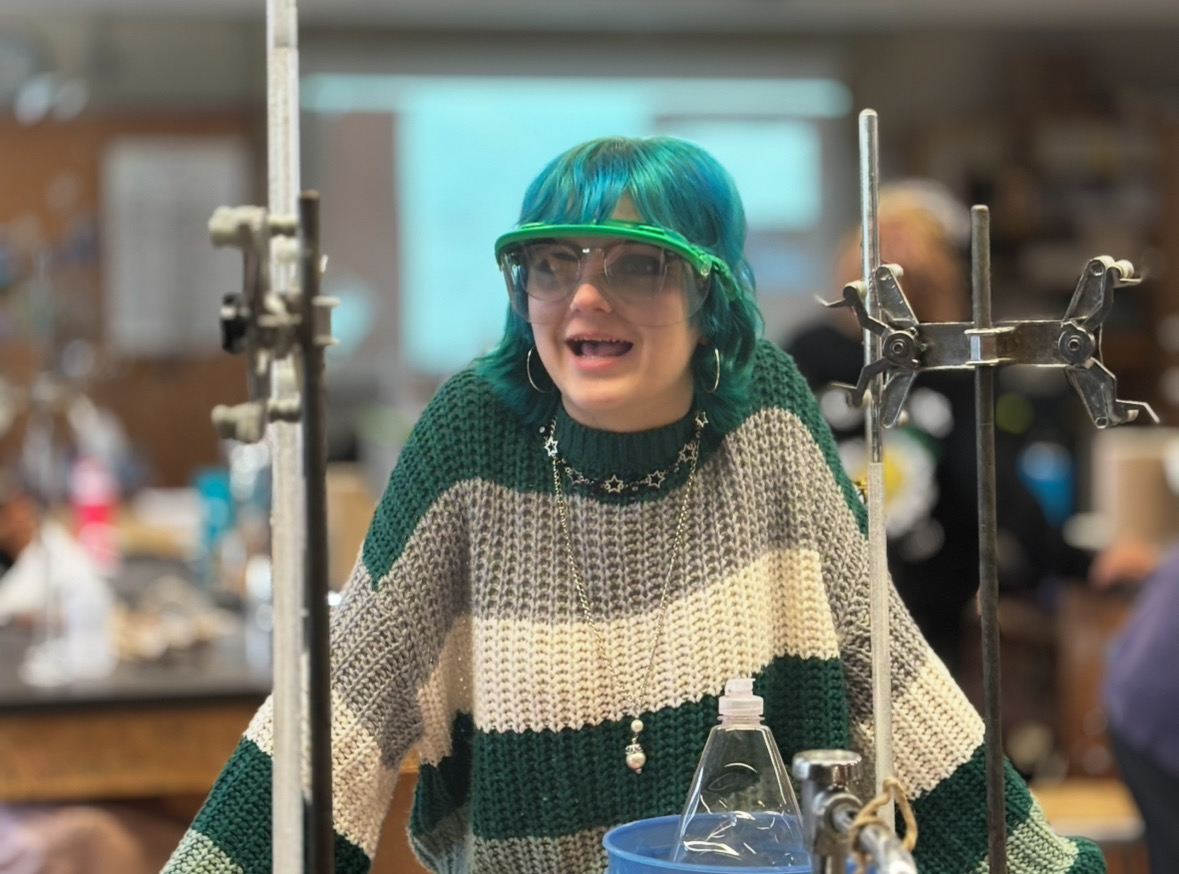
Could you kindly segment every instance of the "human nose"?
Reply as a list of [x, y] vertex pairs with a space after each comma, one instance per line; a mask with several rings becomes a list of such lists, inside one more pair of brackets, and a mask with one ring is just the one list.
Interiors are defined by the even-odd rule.
[[610, 309], [610, 303], [604, 291], [606, 281], [603, 259], [595, 253], [582, 259], [573, 296], [570, 304], [573, 309]]
[[597, 277], [586, 277], [579, 280], [570, 303], [571, 308], [577, 310], [611, 310], [610, 303], [600, 284], [604, 282], [604, 277], [599, 273]]

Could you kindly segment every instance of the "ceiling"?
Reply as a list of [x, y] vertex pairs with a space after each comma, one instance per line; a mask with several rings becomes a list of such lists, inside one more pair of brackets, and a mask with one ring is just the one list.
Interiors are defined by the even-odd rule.
[[[512, 28], [623, 30], [762, 32], [880, 30], [959, 27], [1072, 29], [1179, 26], [1179, 3], [1174, 0], [913, 0], [302, 0], [298, 10], [303, 24], [325, 26], [374, 25], [466, 29]], [[139, 15], [150, 16], [263, 18], [267, 0], [4, 0], [3, 11], [28, 14]]]

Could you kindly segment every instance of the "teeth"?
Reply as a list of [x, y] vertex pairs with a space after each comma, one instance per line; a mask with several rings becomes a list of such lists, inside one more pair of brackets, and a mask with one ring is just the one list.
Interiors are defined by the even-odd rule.
[[633, 344], [627, 341], [590, 339], [576, 341], [573, 345], [575, 354], [582, 357], [618, 357], [629, 351]]

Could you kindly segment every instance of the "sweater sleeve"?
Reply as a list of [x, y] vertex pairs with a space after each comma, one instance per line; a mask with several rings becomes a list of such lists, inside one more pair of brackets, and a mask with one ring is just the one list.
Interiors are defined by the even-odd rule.
[[[910, 798], [920, 831], [915, 856], [922, 874], [966, 874], [988, 870], [984, 735], [983, 721], [919, 632], [890, 583], [889, 606], [891, 693], [893, 708], [894, 773]], [[806, 522], [821, 557], [824, 579], [844, 670], [854, 745], [862, 753], [869, 782], [874, 769], [870, 624], [870, 579], [864, 508], [840, 463], [834, 441], [804, 380], [790, 361], [780, 363], [782, 402], [806, 426], [814, 445], [791, 461], [793, 478], [811, 502]], [[1062, 838], [1051, 829], [1023, 779], [1006, 764], [1007, 860], [1011, 874], [1097, 874], [1106, 868], [1098, 847], [1085, 840]]]
[[[450, 408], [457, 388], [448, 385], [425, 412], [407, 442], [373, 518], [357, 562], [331, 617], [332, 792], [337, 872], [359, 874], [369, 871], [402, 762], [415, 745], [444, 743], [455, 704], [447, 699], [447, 683], [438, 679], [448, 642], [466, 607], [466, 533], [461, 481], [454, 460], [461, 456]], [[271, 698], [260, 708], [163, 874], [267, 874], [271, 871], [273, 714]]]

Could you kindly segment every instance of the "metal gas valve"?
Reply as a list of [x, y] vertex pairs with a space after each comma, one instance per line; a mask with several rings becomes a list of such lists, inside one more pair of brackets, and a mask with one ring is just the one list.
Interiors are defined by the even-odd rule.
[[793, 775], [801, 781], [801, 806], [804, 842], [811, 855], [813, 874], [846, 874], [847, 856], [850, 850], [864, 853], [870, 858], [878, 874], [917, 874], [917, 868], [912, 856], [895, 833], [880, 822], [870, 822], [859, 830], [856, 847], [849, 847], [848, 838], [850, 828], [863, 807], [863, 802], [847, 788], [860, 776], [862, 757], [857, 753], [844, 750], [813, 750], [798, 753], [792, 761]]

